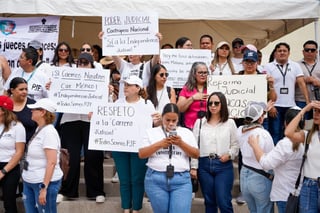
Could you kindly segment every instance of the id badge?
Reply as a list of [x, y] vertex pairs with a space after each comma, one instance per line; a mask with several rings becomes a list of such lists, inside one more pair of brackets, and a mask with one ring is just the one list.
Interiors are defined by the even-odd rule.
[[280, 88], [280, 94], [288, 94], [289, 90], [288, 88]]

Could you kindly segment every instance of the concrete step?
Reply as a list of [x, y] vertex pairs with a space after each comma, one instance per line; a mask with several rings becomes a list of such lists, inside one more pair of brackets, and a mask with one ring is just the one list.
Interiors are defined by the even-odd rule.
[[[102, 212], [107, 213], [121, 213], [122, 211], [120, 204], [120, 197], [107, 197], [105, 202], [99, 204], [94, 201], [81, 197], [77, 200], [69, 201], [63, 201], [57, 205], [58, 211], [60, 213], [68, 213], [72, 212], [83, 213], [98, 213]], [[192, 202], [192, 208], [191, 213], [196, 213], [205, 212], [204, 201], [200, 198], [195, 198]], [[246, 204], [242, 205], [238, 205], [234, 200], [232, 201], [234, 213], [249, 213], [249, 211]], [[146, 197], [143, 202], [143, 207], [140, 213], [152, 213], [151, 204]], [[25, 213], [21, 197], [17, 199], [18, 209], [18, 213]], [[4, 213], [4, 209], [0, 207], [0, 213]], [[3, 204], [0, 202], [0, 206]]]

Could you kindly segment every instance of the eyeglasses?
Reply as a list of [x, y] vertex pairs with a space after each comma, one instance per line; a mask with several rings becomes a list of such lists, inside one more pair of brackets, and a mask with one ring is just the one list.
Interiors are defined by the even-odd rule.
[[90, 62], [86, 60], [79, 60], [77, 64], [79, 65], [77, 66], [81, 65], [79, 66], [87, 66]]
[[304, 52], [309, 52], [313, 53], [317, 50], [314, 48], [304, 48]]
[[220, 101], [209, 101], [208, 104], [208, 106], [219, 106], [220, 105]]
[[91, 51], [91, 48], [80, 48], [81, 53], [82, 52], [86, 52], [84, 51], [89, 52]]
[[204, 72], [200, 71], [201, 72], [197, 72], [196, 74], [201, 76], [205, 76], [208, 75], [208, 72]]
[[67, 49], [59, 48], [58, 51], [60, 52], [64, 52], [68, 53], [70, 51]]
[[161, 73], [159, 75], [162, 79], [164, 76], [167, 77], [169, 76], [169, 73]]

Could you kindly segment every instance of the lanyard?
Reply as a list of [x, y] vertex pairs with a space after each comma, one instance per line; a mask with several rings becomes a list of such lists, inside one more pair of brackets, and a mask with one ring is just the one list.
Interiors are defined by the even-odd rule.
[[[169, 158], [171, 164], [172, 152], [172, 143], [169, 147], [169, 153], [168, 151], [169, 154]], [[162, 126], [162, 130], [166, 138], [168, 137], [166, 132], [164, 128], [164, 126]]]
[[286, 68], [284, 74], [283, 71], [283, 67], [279, 67], [281, 66], [278, 64], [276, 65], [279, 70], [281, 73], [283, 77], [283, 86], [285, 86], [285, 77], [287, 73], [289, 65], [287, 62]]
[[304, 60], [303, 63], [309, 73], [310, 76], [312, 76], [312, 73], [314, 69], [317, 64], [316, 62], [313, 66], [312, 65], [311, 71], [307, 65], [307, 64]]
[[[33, 76], [36, 71], [36, 68], [31, 74], [28, 79], [24, 79], [27, 81], [28, 84], [29, 81]], [[24, 75], [25, 71], [23, 71], [22, 74], [22, 78], [24, 78]]]

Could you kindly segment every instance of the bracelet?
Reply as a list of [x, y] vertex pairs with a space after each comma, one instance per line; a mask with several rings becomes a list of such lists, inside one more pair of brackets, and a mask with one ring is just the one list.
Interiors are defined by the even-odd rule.
[[4, 168], [2, 170], [1, 168], [1, 172], [4, 174], [2, 175], [6, 175], [8, 173]]

